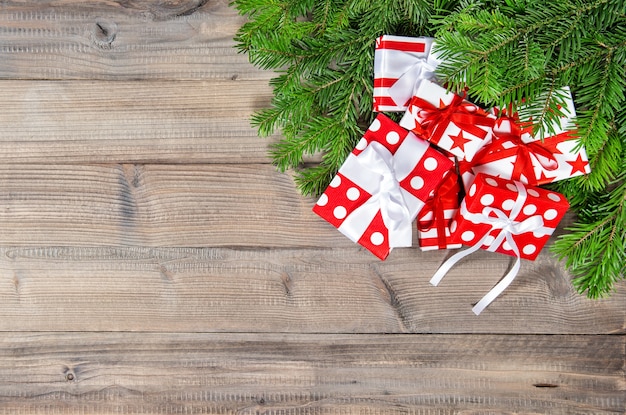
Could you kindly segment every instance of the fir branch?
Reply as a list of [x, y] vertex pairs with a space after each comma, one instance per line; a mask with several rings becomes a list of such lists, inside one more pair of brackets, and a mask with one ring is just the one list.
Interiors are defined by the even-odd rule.
[[[236, 36], [237, 46], [257, 66], [278, 71], [271, 83], [274, 93], [271, 106], [256, 113], [252, 120], [262, 136], [282, 132], [282, 139], [271, 148], [272, 159], [279, 170], [294, 169], [297, 187], [305, 194], [321, 194], [373, 118], [372, 107], [373, 39], [383, 34], [418, 36], [437, 35], [437, 50], [444, 62], [438, 69], [438, 78], [452, 90], [459, 91], [469, 88], [470, 98], [485, 106], [511, 107], [535, 122], [534, 129], [540, 133], [559, 116], [563, 98], [556, 92], [569, 85], [574, 96], [579, 136], [587, 150], [593, 174], [551, 184], [552, 188], [563, 192], [578, 215], [577, 223], [553, 245], [576, 277], [574, 283], [579, 290], [594, 298], [605, 294], [624, 276], [626, 212], [624, 207], [626, 172], [626, 0], [566, 0], [555, 2], [539, 0], [320, 0], [233, 0], [241, 14], [249, 17]], [[318, 165], [303, 165], [304, 156], [321, 153], [322, 159]]]
[[[271, 150], [272, 160], [279, 170], [299, 169], [305, 156], [319, 152], [323, 154], [321, 166], [308, 172], [311, 167], [307, 166], [298, 171], [296, 183], [304, 194], [323, 191], [348, 154], [361, 137], [364, 127], [373, 119], [371, 82], [374, 44], [375, 38], [384, 33], [403, 34], [407, 29], [424, 31], [424, 35], [433, 33], [424, 29], [434, 10], [432, 2], [424, 0], [383, 0], [375, 2], [368, 0], [235, 0], [234, 4], [242, 14], [252, 18], [252, 22], [243, 25], [237, 36], [240, 50], [248, 53], [252, 63], [266, 69], [277, 69], [283, 71], [270, 82], [275, 89], [271, 107], [257, 112], [252, 119], [260, 134], [266, 136], [280, 130], [284, 136]], [[451, 7], [457, 5], [455, 0], [437, 0], [438, 7]]]
[[626, 269], [626, 184], [623, 174], [615, 184], [620, 183], [607, 195], [599, 195], [595, 201], [586, 207], [588, 220], [577, 224], [567, 229], [570, 233], [561, 236], [551, 248], [555, 251], [577, 277], [572, 281], [580, 293], [586, 292], [590, 298], [597, 298], [605, 296], [611, 292], [616, 282], [624, 278], [624, 273]]

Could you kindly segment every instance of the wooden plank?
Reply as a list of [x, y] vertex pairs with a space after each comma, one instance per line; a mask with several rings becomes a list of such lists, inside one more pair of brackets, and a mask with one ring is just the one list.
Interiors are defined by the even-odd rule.
[[122, 245], [145, 246], [320, 246], [353, 246], [310, 211], [314, 202], [298, 194], [290, 176], [276, 172], [271, 165], [95, 165], [91, 166], [27, 165], [0, 165], [0, 245], [74, 245], [101, 246]]
[[3, 336], [0, 346], [0, 413], [118, 414], [139, 413], [343, 414], [347, 413], [386, 414], [396, 413], [421, 414], [488, 413], [611, 414], [622, 413], [626, 407], [624, 372], [625, 336], [551, 336], [433, 335], [234, 335], [125, 333], [121, 334], [42, 333], [23, 335], [10, 334]]
[[254, 111], [269, 105], [271, 90], [265, 80], [244, 81], [240, 80], [213, 80], [209, 81], [154, 81], [132, 82], [64, 81], [0, 81], [2, 92], [0, 109], [0, 163], [87, 163], [116, 162], [217, 163], [268, 163], [268, 145], [276, 139], [260, 139], [248, 120]]
[[246, 55], [236, 53], [233, 37], [238, 29], [245, 21], [225, 0], [205, 1], [192, 0], [160, 2], [136, 0], [123, 2], [66, 0], [59, 1], [46, 0], [37, 2], [3, 1], [0, 16], [0, 79], [107, 79], [118, 80], [141, 79], [269, 79], [273, 74], [258, 69], [249, 64]]
[[11, 246], [129, 246], [212, 247], [235, 246], [274, 247], [354, 247], [353, 243], [311, 211], [316, 199], [299, 195], [290, 175], [277, 172], [272, 165], [210, 164], [173, 165], [165, 164], [77, 165], [0, 165], [0, 245]]
[[515, 334], [586, 333], [597, 334], [626, 333], [626, 283], [622, 283], [612, 297], [601, 300], [590, 300], [574, 292], [568, 274], [544, 252], [536, 263], [525, 261], [517, 279], [479, 318], [471, 312], [471, 305], [480, 299], [505, 272], [510, 260], [498, 254], [479, 252], [455, 269], [439, 288], [427, 283], [443, 258], [444, 253], [421, 252], [417, 249], [397, 249], [384, 263], [358, 248], [330, 249], [264, 249], [105, 247], [0, 247], [0, 331], [49, 331], [253, 332], [326, 333], [500, 333]]

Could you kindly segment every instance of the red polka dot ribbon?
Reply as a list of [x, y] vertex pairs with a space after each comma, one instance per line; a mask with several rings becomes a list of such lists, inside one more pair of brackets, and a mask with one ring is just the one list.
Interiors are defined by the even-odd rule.
[[513, 181], [517, 189], [518, 195], [509, 215], [500, 209], [488, 206], [479, 213], [468, 212], [465, 203], [462, 203], [459, 214], [473, 223], [483, 223], [491, 226], [491, 230], [485, 233], [479, 241], [469, 248], [455, 254], [442, 264], [430, 280], [431, 285], [436, 286], [456, 263], [463, 258], [479, 250], [492, 236], [490, 231], [497, 230], [497, 235], [488, 247], [487, 251], [494, 251], [506, 240], [517, 258], [511, 270], [471, 309], [477, 316], [510, 285], [517, 275], [521, 265], [519, 248], [512, 236], [528, 232], [551, 234], [554, 230], [544, 227], [544, 222], [541, 215], [531, 216], [522, 221], [515, 221], [521, 211], [527, 198], [526, 186], [518, 181]]

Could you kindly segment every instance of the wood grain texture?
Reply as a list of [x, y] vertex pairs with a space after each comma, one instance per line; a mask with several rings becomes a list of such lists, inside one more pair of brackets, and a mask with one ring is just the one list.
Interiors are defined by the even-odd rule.
[[[327, 247], [345, 248], [356, 246], [325, 221], [311, 211], [316, 199], [299, 195], [290, 175], [277, 172], [270, 164], [188, 164], [180, 165], [158, 164], [124, 164], [66, 165], [10, 164], [0, 166], [0, 244], [8, 246], [31, 246], [39, 244], [46, 246], [98, 246], [207, 247], [232, 246], [260, 248], [283, 247]], [[431, 252], [430, 255], [441, 257], [445, 252]], [[496, 255], [506, 264], [509, 258]]]
[[367, 414], [548, 413], [554, 415], [623, 413], [626, 406], [624, 371], [624, 338], [617, 336], [535, 336], [425, 335], [421, 336], [387, 335], [292, 335], [120, 334], [41, 333], [27, 336], [4, 336], [0, 345], [0, 413], [25, 413], [94, 414], [107, 413], [314, 414], [363, 413]]
[[480, 299], [505, 272], [508, 263], [501, 255], [480, 252], [454, 270], [439, 287], [431, 287], [428, 281], [442, 260], [443, 254], [423, 253], [416, 249], [395, 250], [385, 263], [356, 248], [330, 249], [276, 249], [73, 247], [0, 248], [0, 331], [102, 331], [348, 333], [494, 333], [579, 334], [626, 333], [625, 284], [611, 298], [594, 301], [574, 293], [568, 274], [544, 253], [536, 263], [525, 261], [517, 279], [479, 318], [471, 312], [471, 305]]
[[118, 245], [149, 246], [246, 246], [258, 247], [352, 246], [351, 242], [330, 229], [327, 224], [311, 212], [313, 200], [299, 196], [289, 175], [277, 173], [271, 165], [92, 165], [78, 166], [30, 165], [0, 166], [0, 244], [9, 245], [23, 244], [103, 246]]
[[266, 148], [280, 136], [260, 140], [249, 123], [251, 113], [271, 104], [270, 73], [253, 67], [234, 47], [233, 36], [244, 20], [225, 0], [93, 0], [7, 0], [0, 2], [0, 294], [0, 414], [352, 414], [617, 414], [626, 412], [626, 281], [621, 282], [610, 298], [592, 301], [574, 292], [570, 276], [546, 248], [535, 262], [524, 261], [516, 281], [478, 318], [470, 309], [505, 273], [512, 258], [480, 251], [457, 265], [437, 288], [427, 282], [448, 253], [396, 248], [384, 263], [351, 242], [310, 211], [315, 200], [299, 196], [290, 174], [280, 174], [270, 165]]
[[266, 80], [207, 81], [156, 81], [134, 82], [62, 81], [0, 81], [1, 96], [0, 105], [0, 163], [118, 163], [141, 162], [185, 163], [268, 163], [268, 146], [278, 138], [260, 138], [250, 124], [250, 116], [254, 111], [269, 105], [271, 90]]
[[46, 0], [42, 1], [3, 1], [0, 12], [0, 79], [105, 79], [118, 80], [141, 79], [222, 79], [269, 79], [271, 72], [262, 71], [248, 64], [246, 55], [235, 53], [233, 35], [245, 20], [224, 0], [201, 1], [197, 0], [163, 1], [93, 1], [65, 0], [59, 1]]

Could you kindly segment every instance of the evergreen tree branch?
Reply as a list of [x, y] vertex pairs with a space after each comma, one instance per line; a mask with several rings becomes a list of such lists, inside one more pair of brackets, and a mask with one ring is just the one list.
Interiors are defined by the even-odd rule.
[[[271, 150], [272, 159], [279, 170], [295, 169], [295, 182], [303, 194], [321, 194], [373, 118], [372, 108], [373, 42], [380, 35], [437, 36], [437, 51], [443, 62], [438, 69], [438, 78], [456, 92], [469, 88], [470, 99], [484, 106], [511, 107], [533, 120], [535, 131], [539, 133], [560, 115], [561, 98], [557, 92], [567, 85], [571, 88], [577, 113], [578, 135], [587, 150], [593, 174], [551, 184], [567, 197], [578, 216], [576, 223], [553, 246], [576, 277], [574, 283], [578, 290], [594, 298], [605, 294], [624, 276], [626, 212], [625, 206], [626, 127], [626, 0], [564, 0], [556, 2], [541, 0], [328, 0], [233, 0], [239, 12], [249, 17], [236, 36], [238, 51], [248, 54], [253, 65], [279, 71], [271, 82], [274, 92], [271, 107], [254, 113], [253, 122], [261, 136], [281, 132], [283, 137]], [[306, 155], [322, 154], [321, 163], [314, 165], [303, 164]]]
[[616, 282], [624, 278], [624, 273], [626, 265], [625, 241], [626, 237], [626, 184], [622, 175], [620, 183], [605, 197], [601, 197], [592, 206], [595, 211], [587, 221], [577, 223], [572, 227], [566, 229], [572, 233], [561, 236], [553, 246], [554, 250], [577, 277], [572, 281], [580, 293], [587, 292], [588, 297], [595, 298], [605, 296], [611, 292]]

